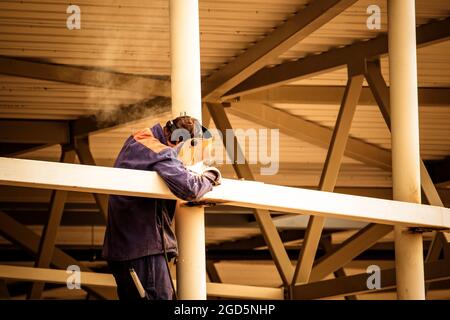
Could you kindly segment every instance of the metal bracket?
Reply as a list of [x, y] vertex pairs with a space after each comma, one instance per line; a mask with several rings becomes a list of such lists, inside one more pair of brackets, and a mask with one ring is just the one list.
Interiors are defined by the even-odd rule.
[[188, 207], [212, 207], [218, 205], [216, 204], [218, 203], [204, 200], [199, 200], [201, 201], [190, 201], [181, 203], [181, 206]]
[[409, 233], [414, 233], [412, 234], [421, 233], [436, 231], [436, 230], [431, 228], [415, 227], [411, 227], [409, 228], [408, 229]]

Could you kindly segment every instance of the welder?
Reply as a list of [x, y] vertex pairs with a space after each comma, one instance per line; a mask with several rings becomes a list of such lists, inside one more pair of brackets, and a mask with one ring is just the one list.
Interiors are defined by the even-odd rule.
[[[177, 241], [171, 226], [175, 211], [176, 201], [141, 197], [110, 195], [108, 203], [108, 216], [103, 251], [103, 255], [116, 281], [118, 297], [122, 300], [134, 300], [142, 297], [136, 286], [136, 275], [144, 290], [146, 299], [160, 299], [169, 300], [174, 297], [173, 285], [168, 268], [168, 261], [177, 256]], [[197, 201], [214, 186], [220, 184], [221, 178], [220, 172], [215, 167], [204, 167], [200, 170], [191, 170], [180, 158], [180, 151], [185, 146], [196, 146], [198, 141], [202, 142], [207, 131], [196, 119], [188, 116], [181, 116], [167, 122], [164, 127], [158, 123], [152, 127], [137, 132], [129, 137], [125, 142], [115, 162], [114, 167], [122, 168], [154, 171], [158, 173], [176, 197], [189, 202]]]

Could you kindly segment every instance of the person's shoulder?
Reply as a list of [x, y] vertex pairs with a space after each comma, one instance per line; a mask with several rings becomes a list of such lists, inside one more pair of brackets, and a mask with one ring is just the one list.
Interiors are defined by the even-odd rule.
[[139, 143], [143, 145], [147, 148], [156, 153], [160, 153], [165, 150], [170, 149], [170, 147], [160, 142], [153, 134], [149, 128], [145, 128], [145, 129], [137, 131], [133, 135], [134, 140]]

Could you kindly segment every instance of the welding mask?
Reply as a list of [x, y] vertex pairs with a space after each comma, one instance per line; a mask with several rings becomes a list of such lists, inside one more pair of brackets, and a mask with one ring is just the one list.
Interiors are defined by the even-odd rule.
[[178, 158], [182, 161], [185, 166], [190, 167], [202, 163], [206, 165], [210, 165], [212, 161], [211, 153], [212, 143], [212, 136], [206, 128], [202, 126], [203, 133], [203, 137], [195, 137], [181, 143], [177, 148], [178, 154]]
[[[202, 162], [206, 164], [211, 163], [212, 136], [208, 129], [201, 125], [199, 121], [194, 118], [183, 116], [174, 120], [179, 120], [178, 126], [170, 119], [166, 124], [166, 126], [169, 131], [170, 135], [169, 141], [177, 146], [175, 148], [178, 153], [178, 158], [182, 161], [184, 165], [190, 167]], [[188, 118], [188, 121], [193, 120], [193, 128], [191, 127], [188, 131], [180, 122], [180, 118], [182, 123], [183, 118]]]

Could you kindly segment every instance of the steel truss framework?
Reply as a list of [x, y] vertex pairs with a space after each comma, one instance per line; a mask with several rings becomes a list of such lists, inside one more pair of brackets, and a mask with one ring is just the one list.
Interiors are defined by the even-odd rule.
[[[387, 124], [390, 129], [390, 113], [389, 90], [381, 74], [378, 57], [387, 53], [387, 36], [383, 35], [373, 40], [334, 50], [269, 69], [263, 69], [272, 58], [276, 57], [357, 1], [317, 0], [287, 21], [284, 25], [203, 82], [203, 123], [213, 120], [219, 130], [231, 129], [231, 125], [220, 101], [265, 88], [278, 86], [288, 81], [347, 65], [348, 77], [334, 131], [264, 105], [264, 97], [252, 103], [251, 95], [242, 98], [241, 102], [227, 109], [231, 113], [267, 126], [277, 125], [283, 133], [328, 149], [318, 191], [267, 185], [250, 181], [254, 179], [248, 164], [232, 164], [238, 176], [248, 181], [226, 181], [205, 197], [211, 201], [253, 208], [255, 217], [273, 258], [289, 298], [298, 299], [345, 296], [355, 298], [354, 294], [366, 292], [365, 282], [368, 275], [347, 276], [341, 268], [392, 230], [394, 225], [435, 230], [435, 235], [426, 259], [425, 278], [426, 283], [448, 279], [448, 258], [438, 261], [442, 249], [448, 252], [449, 235], [440, 231], [450, 229], [450, 211], [445, 209], [423, 162], [420, 163], [422, 188], [431, 206], [328, 193], [334, 190], [341, 162], [344, 155], [387, 170], [391, 170], [391, 156], [389, 151], [348, 136], [360, 95], [365, 93], [362, 83], [365, 78]], [[162, 181], [153, 173], [94, 167], [95, 162], [89, 149], [88, 134], [100, 129], [93, 118], [84, 118], [71, 123], [46, 121], [32, 123], [47, 130], [34, 130], [38, 135], [15, 135], [17, 141], [8, 140], [12, 135], [0, 134], [0, 138], [22, 144], [6, 153], [11, 155], [56, 143], [62, 145], [61, 164], [3, 158], [0, 159], [0, 184], [52, 188], [51, 209], [47, 224], [41, 238], [5, 214], [0, 214], [0, 232], [13, 242], [25, 248], [36, 256], [35, 268], [0, 266], [0, 278], [34, 281], [29, 298], [40, 298], [44, 282], [65, 283], [67, 278], [65, 271], [46, 269], [51, 266], [63, 269], [69, 265], [79, 263], [55, 247], [56, 231], [60, 223], [68, 190], [94, 193], [96, 202], [101, 212], [107, 214], [105, 194], [121, 194], [175, 199]], [[94, 86], [101, 86], [101, 77], [112, 77], [111, 87], [122, 89], [143, 88], [149, 96], [168, 102], [170, 82], [164, 80], [85, 69], [74, 66], [58, 65], [5, 57], [0, 59], [0, 73], [18, 76]], [[296, 214], [311, 214], [304, 241], [296, 267], [290, 260], [268, 210], [274, 210]], [[339, 217], [372, 223], [335, 248], [331, 248], [322, 234], [325, 217]], [[208, 283], [207, 288], [209, 296], [268, 299], [280, 299], [284, 297], [283, 289]], [[87, 290], [103, 298], [114, 298], [114, 282], [111, 276], [93, 273], [83, 267], [82, 274]], [[418, 45], [422, 46], [449, 39], [448, 19], [417, 27]], [[395, 269], [383, 270], [382, 289], [395, 287]], [[320, 241], [328, 248], [324, 257], [315, 261], [316, 252]], [[207, 269], [211, 279], [220, 280], [213, 263], [208, 263]], [[22, 120], [6, 123], [13, 129], [24, 124]], [[338, 278], [333, 280], [320, 280], [334, 272]], [[76, 154], [83, 165], [72, 164]], [[290, 199], [307, 199], [301, 204]], [[140, 80], [141, 86], [127, 86]], [[237, 152], [242, 152], [235, 138]], [[449, 96], [443, 95], [444, 105]]]

